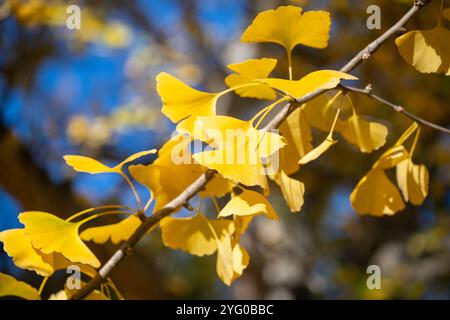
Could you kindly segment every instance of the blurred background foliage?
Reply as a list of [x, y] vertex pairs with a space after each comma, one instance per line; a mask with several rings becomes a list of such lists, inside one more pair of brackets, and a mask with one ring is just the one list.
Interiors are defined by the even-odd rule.
[[[20, 211], [33, 210], [49, 211], [64, 218], [80, 209], [100, 204], [120, 202], [133, 205], [133, 196], [125, 184], [114, 176], [75, 175], [62, 161], [63, 154], [82, 154], [115, 163], [133, 152], [161, 146], [170, 136], [174, 126], [160, 113], [160, 102], [155, 90], [155, 75], [164, 70], [200, 89], [214, 91], [223, 89], [228, 64], [259, 57], [275, 57], [280, 60], [274, 75], [287, 77], [287, 65], [282, 48], [268, 44], [256, 45], [240, 43], [240, 35], [258, 12], [286, 4], [301, 5], [307, 10], [324, 9], [331, 12], [333, 24], [329, 47], [323, 50], [298, 47], [294, 53], [294, 79], [314, 70], [339, 67], [406, 12], [413, 1], [368, 0], [214, 0], [114, 1], [2, 0], [0, 4], [0, 231], [19, 226], [17, 216]], [[383, 150], [367, 155], [356, 151], [354, 147], [343, 141], [319, 160], [301, 170], [298, 176], [306, 185], [305, 204], [300, 214], [289, 213], [280, 194], [274, 188], [270, 200], [282, 217], [281, 223], [258, 218], [242, 242], [251, 254], [250, 268], [229, 289], [216, 278], [214, 257], [198, 258], [162, 247], [159, 231], [155, 231], [139, 244], [135, 255], [123, 262], [111, 276], [126, 298], [302, 298], [306, 299], [391, 298], [450, 298], [450, 138], [441, 133], [424, 128], [416, 155], [416, 163], [425, 163], [430, 171], [430, 195], [421, 207], [408, 206], [395, 216], [382, 218], [362, 217], [353, 212], [348, 199], [351, 191]], [[420, 74], [400, 58], [393, 41], [389, 41], [366, 63], [355, 71], [361, 86], [372, 83], [374, 91], [426, 119], [448, 127], [450, 120], [450, 77]], [[366, 98], [352, 95], [357, 111], [385, 123], [390, 129], [387, 146], [391, 145], [410, 124], [410, 120]], [[248, 119], [262, 105], [257, 101], [230, 96], [219, 105], [220, 113]], [[440, 1], [434, 1], [407, 25], [409, 30], [433, 27], [437, 20]], [[0, 270], [35, 284], [40, 280], [35, 274], [15, 268], [6, 254], [0, 250]], [[82, 30], [68, 30], [65, 26], [67, 4], [79, 4], [82, 14]], [[382, 272], [382, 290], [366, 289], [366, 267], [371, 264], [379, 264]], [[382, 30], [368, 30], [366, 9], [369, 4], [378, 4], [382, 10]], [[114, 252], [115, 246], [91, 246], [103, 261]], [[50, 279], [47, 294], [59, 291], [64, 272]]]

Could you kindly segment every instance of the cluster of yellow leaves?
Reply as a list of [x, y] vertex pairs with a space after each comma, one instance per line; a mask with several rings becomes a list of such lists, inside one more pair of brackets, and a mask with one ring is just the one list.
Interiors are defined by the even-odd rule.
[[[403, 144], [414, 131], [418, 130], [418, 126], [415, 122], [400, 138], [395, 145], [384, 152], [368, 173], [361, 179], [353, 191], [350, 198], [353, 207], [359, 214], [367, 214], [375, 216], [392, 215], [406, 207], [404, 201], [417, 205], [422, 204], [428, 192], [428, 186], [429, 174], [427, 169], [423, 164], [419, 165], [414, 164], [412, 160], [412, 152], [408, 152], [405, 148]], [[396, 179], [398, 188], [390, 181], [385, 171], [392, 168], [396, 168]], [[398, 189], [399, 188], [403, 196], [404, 202]], [[413, 149], [417, 140], [414, 141]]]
[[[178, 134], [171, 138], [157, 153], [157, 159], [147, 165], [129, 165], [135, 160], [146, 155], [155, 154], [156, 150], [138, 152], [113, 167], [88, 157], [68, 155], [63, 158], [75, 171], [93, 174], [109, 173], [120, 174], [131, 187], [139, 206], [139, 211], [108, 210], [76, 222], [70, 221], [89, 211], [82, 212], [65, 221], [46, 212], [27, 212], [20, 214], [19, 219], [24, 225], [23, 229], [8, 230], [0, 233], [0, 240], [16, 265], [47, 277], [56, 271], [76, 262], [86, 274], [92, 276], [101, 263], [82, 241], [91, 241], [100, 244], [110, 241], [116, 244], [129, 238], [141, 223], [140, 214], [144, 214], [152, 202], [154, 211], [160, 210], [209, 169], [217, 173], [199, 195], [199, 202], [205, 197], [229, 197], [229, 201], [221, 208], [217, 205], [217, 218], [209, 218], [198, 209], [192, 217], [166, 217], [160, 223], [163, 243], [173, 249], [180, 249], [197, 256], [217, 254], [217, 275], [228, 286], [245, 271], [250, 261], [249, 253], [240, 244], [240, 238], [255, 217], [260, 215], [277, 220], [278, 216], [266, 198], [269, 194], [268, 176], [278, 185], [291, 212], [299, 212], [303, 206], [305, 187], [302, 182], [292, 177], [304, 166], [320, 157], [336, 143], [335, 133], [339, 133], [344, 139], [364, 153], [374, 152], [385, 144], [388, 131], [383, 124], [367, 120], [357, 114], [349, 95], [339, 90], [333, 96], [322, 95], [299, 107], [281, 124], [279, 133], [258, 128], [266, 115], [283, 102], [292, 102], [316, 91], [335, 89], [342, 80], [356, 80], [354, 76], [334, 70], [321, 70], [310, 73], [298, 80], [292, 80], [291, 52], [298, 45], [324, 49], [328, 43], [331, 22], [329, 13], [324, 11], [303, 12], [299, 7], [283, 6], [260, 13], [242, 35], [242, 42], [268, 42], [280, 44], [286, 49], [289, 62], [289, 80], [271, 77], [278, 60], [270, 58], [252, 59], [227, 66], [234, 73], [225, 78], [227, 89], [213, 93], [196, 90], [165, 71], [157, 76], [157, 89], [162, 101], [162, 113], [177, 125]], [[385, 152], [360, 181], [351, 195], [352, 206], [358, 213], [378, 216], [395, 213], [404, 208], [404, 201], [417, 205], [423, 203], [428, 191], [428, 172], [424, 165], [417, 165], [412, 162], [412, 156], [420, 130], [414, 123], [393, 146]], [[422, 72], [449, 72], [448, 43], [444, 41], [448, 32], [440, 25], [432, 31], [413, 31], [397, 39], [400, 52], [404, 58]], [[217, 102], [221, 96], [232, 92], [242, 97], [274, 101], [248, 121], [217, 114]], [[38, 299], [40, 294], [33, 288], [6, 275], [0, 274], [0, 295], [14, 295], [25, 298]], [[107, 214], [129, 214], [130, 216], [116, 223], [88, 228], [79, 233], [80, 227], [86, 223]], [[147, 188], [150, 195], [147, 205], [143, 206], [126, 169], [134, 180]], [[314, 145], [312, 126], [328, 133], [321, 143]], [[390, 180], [384, 171], [396, 167], [397, 188]], [[73, 293], [65, 289], [53, 295], [50, 299], [65, 299]], [[416, 137], [410, 152], [405, 149], [404, 143], [416, 131]], [[192, 147], [197, 142], [206, 143], [209, 149], [199, 151]], [[228, 137], [229, 130], [240, 133], [239, 137]], [[269, 171], [278, 156], [279, 163], [274, 171]], [[92, 297], [102, 298], [101, 292], [95, 291]]]
[[[58, 270], [66, 269], [72, 265], [77, 265], [83, 273], [92, 278], [96, 273], [95, 268], [100, 267], [100, 262], [82, 240], [92, 240], [98, 243], [103, 243], [110, 239], [114, 244], [127, 239], [141, 223], [137, 216], [132, 215], [116, 224], [85, 229], [80, 235], [80, 227], [98, 216], [94, 216], [75, 222], [70, 221], [80, 216], [78, 214], [66, 220], [49, 213], [36, 211], [22, 212], [18, 218], [25, 228], [7, 230], [0, 233], [0, 240], [3, 244], [4, 250], [13, 260], [16, 266], [33, 271], [44, 277], [49, 277]], [[156, 149], [135, 153], [114, 167], [110, 167], [94, 159], [80, 156], [68, 155], [64, 157], [68, 165], [77, 171], [93, 174], [104, 173], [114, 173], [124, 175], [123, 168], [126, 164], [146, 155], [155, 153]], [[13, 295], [25, 298], [37, 298], [40, 294], [34, 295], [35, 289], [23, 284], [12, 278], [7, 278], [9, 285], [5, 282], [4, 287], [0, 287], [0, 295]], [[106, 211], [102, 214], [109, 214], [113, 211]], [[69, 293], [66, 289], [65, 295], [66, 299]], [[95, 210], [85, 210], [86, 213]], [[102, 293], [96, 292], [97, 297]], [[61, 292], [59, 298], [63, 297]]]

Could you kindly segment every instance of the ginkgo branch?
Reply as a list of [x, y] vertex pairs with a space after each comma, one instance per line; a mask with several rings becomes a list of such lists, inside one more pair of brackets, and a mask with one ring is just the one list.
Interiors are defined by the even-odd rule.
[[367, 86], [363, 89], [349, 86], [341, 86], [344, 90], [356, 93], [362, 94], [375, 100], [387, 106], [393, 110], [417, 122], [422, 125], [450, 135], [450, 129], [441, 126], [437, 124], [433, 123], [413, 114], [405, 109], [401, 106], [391, 102], [373, 93], [371, 86]]
[[[145, 218], [141, 224], [128, 240], [124, 242], [109, 260], [105, 263], [96, 276], [70, 298], [72, 300], [84, 299], [104, 281], [115, 267], [128, 255], [133, 254], [133, 249], [136, 244], [151, 228], [155, 226], [164, 218], [183, 206], [194, 196], [203, 189], [215, 174], [216, 172], [212, 170], [208, 170], [164, 207], [156, 212], [151, 216]], [[367, 46], [349, 61], [340, 71], [348, 73], [355, 68], [362, 62], [366, 60], [385, 42], [402, 29], [409, 20], [426, 5], [433, 0], [416, 0], [410, 10], [393, 26]], [[266, 130], [275, 129], [298, 107], [303, 104], [328, 91], [330, 89], [318, 89], [290, 103], [281, 109], [264, 128]]]

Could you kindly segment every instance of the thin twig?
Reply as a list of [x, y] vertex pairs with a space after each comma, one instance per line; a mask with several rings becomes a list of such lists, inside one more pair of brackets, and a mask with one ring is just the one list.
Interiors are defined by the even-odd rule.
[[[128, 255], [132, 254], [134, 245], [144, 236], [146, 232], [158, 223], [162, 219], [175, 211], [189, 201], [189, 199], [202, 190], [216, 172], [209, 170], [201, 176], [178, 196], [164, 207], [143, 221], [143, 222], [127, 241], [124, 242], [119, 250], [105, 263], [96, 276], [70, 298], [71, 300], [84, 299], [104, 281], [115, 267], [121, 261]], [[400, 31], [403, 27], [419, 10], [433, 0], [417, 0], [412, 7], [396, 24], [367, 46], [348, 62], [340, 71], [348, 73], [356, 67], [362, 62], [366, 60], [386, 41], [393, 35]], [[279, 113], [266, 125], [264, 129], [268, 130], [277, 128], [296, 108], [329, 90], [319, 89], [283, 107]]]
[[404, 115], [409, 118], [417, 122], [422, 125], [436, 130], [450, 135], [450, 129], [444, 127], [426, 120], [409, 112], [399, 105], [393, 103], [373, 93], [371, 86], [367, 86], [365, 89], [341, 85], [341, 88], [348, 91], [361, 94], [371, 98], [387, 106], [397, 112]]

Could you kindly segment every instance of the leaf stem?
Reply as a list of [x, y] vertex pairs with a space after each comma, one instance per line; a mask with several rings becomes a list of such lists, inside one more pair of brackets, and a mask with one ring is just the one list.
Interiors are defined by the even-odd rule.
[[143, 209], [141, 201], [139, 196], [132, 182], [128, 177], [126, 174], [122, 173], [121, 174], [130, 187], [133, 193], [139, 207], [139, 210], [142, 211], [143, 211]]
[[412, 158], [413, 155], [416, 148], [419, 137], [421, 132], [421, 128], [419, 127], [416, 132], [414, 140], [412, 146], [410, 150], [410, 157]]
[[45, 276], [41, 283], [39, 288], [38, 291], [39, 296], [41, 296], [42, 293], [46, 284], [48, 281], [49, 277], [47, 276], [46, 278]]
[[79, 222], [77, 222], [81, 225], [98, 218], [109, 215], [118, 215], [125, 214], [132, 215], [131, 213], [124, 211], [116, 210], [118, 211], [108, 211], [96, 214], [85, 219]]
[[219, 214], [221, 210], [216, 198], [213, 195], [211, 198], [217, 212]]
[[287, 52], [288, 66], [289, 76], [289, 80], [293, 81], [293, 77], [292, 60], [292, 54], [291, 50], [288, 50]]
[[113, 209], [125, 209], [133, 212], [136, 213], [137, 211], [129, 207], [122, 205], [104, 205], [102, 206], [94, 207], [86, 209], [82, 211], [78, 212], [66, 219], [66, 221], [70, 222], [71, 221], [84, 215], [89, 213], [102, 210]]

